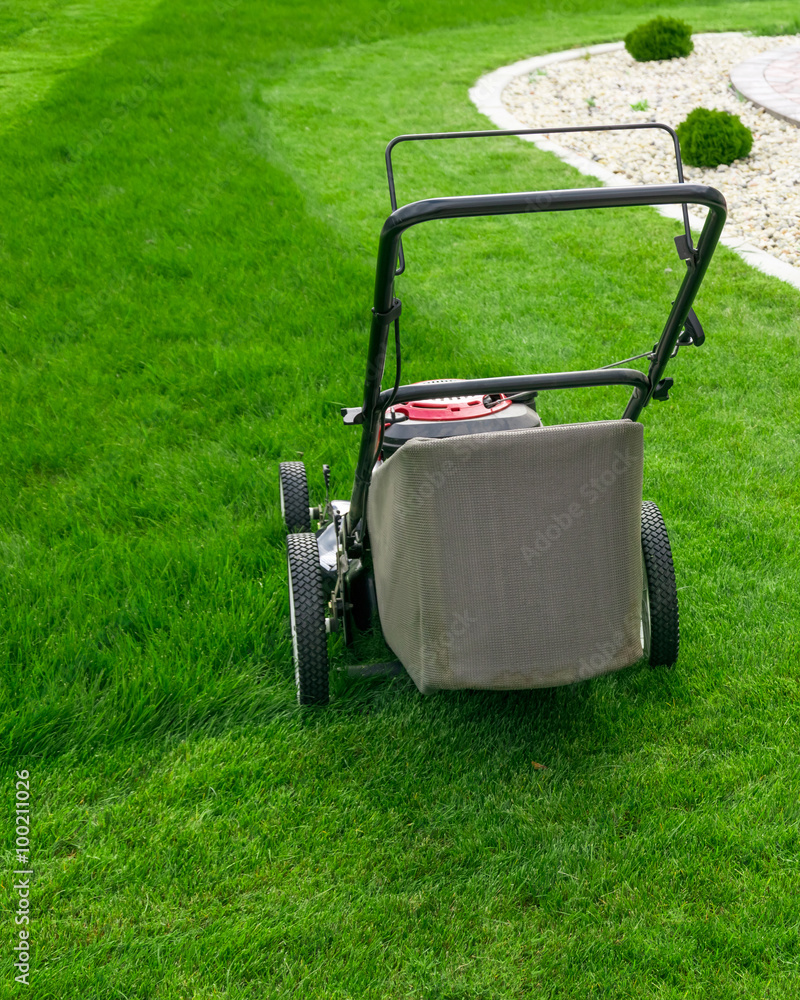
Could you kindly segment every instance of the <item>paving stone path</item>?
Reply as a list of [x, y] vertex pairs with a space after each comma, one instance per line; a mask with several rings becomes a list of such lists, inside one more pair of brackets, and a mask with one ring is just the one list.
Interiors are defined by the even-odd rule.
[[763, 108], [770, 113], [800, 127], [800, 48], [788, 50], [766, 52], [736, 66], [731, 72], [731, 82], [740, 93], [754, 104]]

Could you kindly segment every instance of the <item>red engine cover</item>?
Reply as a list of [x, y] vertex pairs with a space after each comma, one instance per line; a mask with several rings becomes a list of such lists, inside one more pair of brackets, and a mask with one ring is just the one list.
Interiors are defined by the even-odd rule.
[[[512, 405], [512, 401], [504, 397], [491, 408], [487, 408], [483, 402], [483, 396], [469, 396], [465, 397], [446, 397], [416, 401], [397, 405], [392, 408], [396, 413], [405, 414], [408, 420], [443, 421], [453, 421], [463, 419], [472, 419], [498, 413]], [[431, 382], [417, 383], [422, 385], [440, 381], [445, 385], [448, 380], [431, 380]]]

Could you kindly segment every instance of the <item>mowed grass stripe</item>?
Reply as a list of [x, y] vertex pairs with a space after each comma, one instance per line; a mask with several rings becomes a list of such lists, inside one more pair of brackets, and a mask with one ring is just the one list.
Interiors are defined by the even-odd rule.
[[7, 0], [0, 7], [0, 80], [2, 84], [0, 110], [0, 132], [9, 128], [31, 106], [45, 98], [58, 77], [74, 68], [144, 21], [158, 4], [159, 0], [87, 0], [81, 3], [71, 3], [66, 0]]

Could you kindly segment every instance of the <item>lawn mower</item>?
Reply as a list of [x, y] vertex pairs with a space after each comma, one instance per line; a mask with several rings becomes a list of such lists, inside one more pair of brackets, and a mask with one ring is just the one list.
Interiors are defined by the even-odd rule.
[[[361, 429], [360, 446], [350, 501], [330, 499], [330, 469], [324, 465], [325, 506], [311, 508], [305, 467], [299, 462], [280, 463], [280, 506], [287, 530], [289, 601], [297, 697], [302, 706], [329, 701], [328, 633], [342, 629], [347, 643], [379, 619], [384, 639], [397, 657], [396, 665], [366, 667], [365, 672], [405, 668], [421, 692], [460, 688], [509, 690], [569, 684], [648, 660], [652, 666], [672, 666], [678, 658], [679, 624], [676, 584], [668, 535], [658, 506], [643, 500], [643, 427], [636, 421], [651, 400], [666, 401], [673, 381], [663, 373], [680, 348], [701, 345], [705, 335], [692, 307], [725, 223], [727, 203], [716, 188], [685, 183], [675, 131], [656, 122], [631, 125], [437, 133], [397, 136], [385, 150], [392, 212], [381, 229], [362, 406], [342, 408], [344, 425]], [[681, 205], [684, 232], [674, 240], [686, 271], [659, 338], [651, 350], [596, 369], [569, 372], [443, 379], [401, 385], [400, 300], [395, 294], [395, 278], [406, 269], [401, 237], [409, 227], [436, 220], [647, 205]], [[679, 181], [673, 184], [438, 197], [397, 205], [391, 153], [399, 143], [616, 129], [657, 128], [672, 135]], [[598, 386], [627, 386], [631, 392], [620, 419], [544, 427], [535, 406], [538, 393]], [[393, 387], [381, 388], [391, 327], [394, 331], [396, 367]], [[697, 245], [693, 244], [687, 205], [709, 209]], [[623, 366], [646, 358], [647, 373]]]

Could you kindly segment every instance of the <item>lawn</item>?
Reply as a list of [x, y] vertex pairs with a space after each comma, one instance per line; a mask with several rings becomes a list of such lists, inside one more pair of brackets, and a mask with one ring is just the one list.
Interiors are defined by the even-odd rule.
[[[303, 456], [320, 499], [322, 461], [332, 464], [335, 495], [349, 497], [358, 439], [337, 408], [360, 403], [377, 234], [389, 208], [381, 152], [398, 132], [487, 127], [466, 94], [481, 73], [534, 53], [616, 39], [657, 12], [687, 17], [695, 30], [780, 30], [797, 15], [794, 1], [647, 6], [636, 2], [342, 2], [326, 5], [231, 0], [1, 3], [0, 432], [4, 457], [0, 491], [0, 730], [7, 823], [0, 899], [14, 913], [14, 771], [31, 771], [31, 985], [26, 995], [10, 971], [17, 928], [7, 917], [1, 998], [403, 998], [795, 998], [800, 990], [798, 871], [800, 856], [800, 552], [798, 545], [800, 294], [719, 250], [696, 305], [708, 341], [672, 363], [673, 398], [645, 410], [645, 496], [660, 505], [671, 533], [682, 611], [682, 657], [672, 673], [638, 667], [577, 686], [536, 692], [419, 695], [409, 679], [336, 680], [329, 708], [303, 712], [295, 706], [277, 464]], [[681, 278], [672, 223], [645, 209], [437, 224], [407, 235], [403, 297], [404, 380], [593, 367], [651, 347]], [[587, 179], [525, 143], [504, 139], [397, 152], [398, 196], [586, 186]], [[552, 393], [539, 406], [546, 424], [620, 415], [622, 390]], [[358, 653], [386, 654], [376, 636]]]

